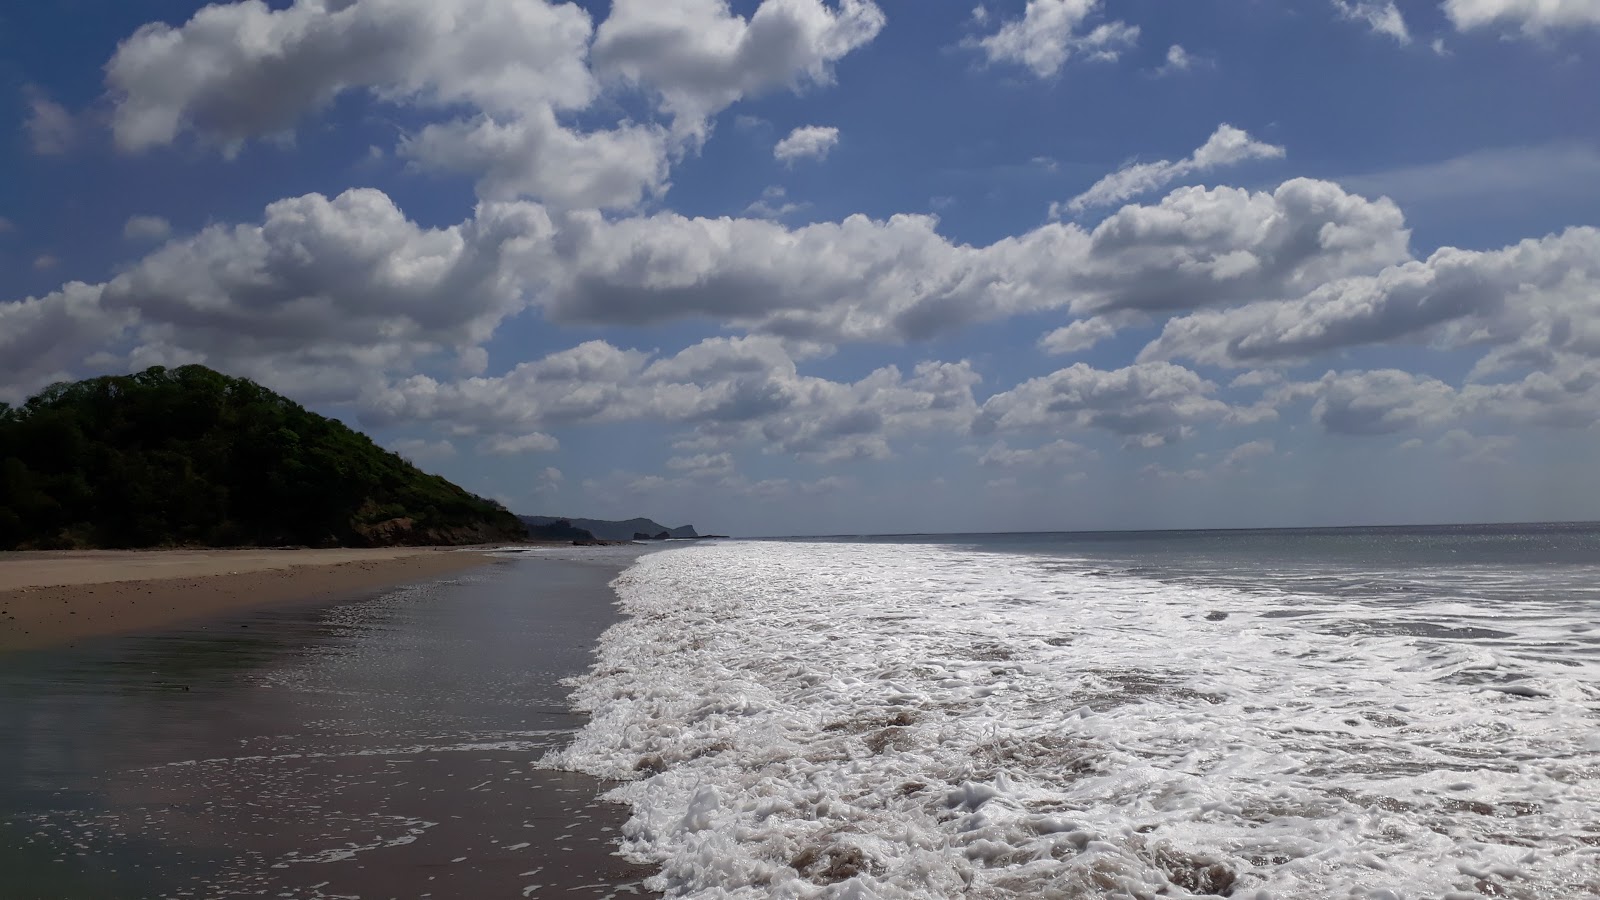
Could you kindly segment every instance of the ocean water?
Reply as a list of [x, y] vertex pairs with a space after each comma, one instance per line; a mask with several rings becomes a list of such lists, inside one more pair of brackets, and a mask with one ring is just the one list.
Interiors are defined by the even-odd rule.
[[971, 897], [1567, 898], [1600, 896], [1600, 529], [1594, 525], [1268, 532], [920, 537], [706, 544], [645, 555], [613, 583], [628, 618], [603, 635], [594, 670], [577, 681], [576, 701], [593, 716], [575, 742], [545, 763], [627, 781], [612, 796], [632, 806], [623, 850], [660, 870], [652, 885], [676, 897], [893, 898]]

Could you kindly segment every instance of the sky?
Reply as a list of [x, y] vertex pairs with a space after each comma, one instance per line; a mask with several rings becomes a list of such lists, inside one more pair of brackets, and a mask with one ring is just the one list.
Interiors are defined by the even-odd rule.
[[63, 0], [5, 7], [0, 22], [0, 401], [17, 403], [54, 381], [196, 362], [259, 381], [518, 513], [655, 519], [738, 535], [1172, 528], [1600, 519], [1600, 0], [992, 0], [743, 0], [313, 0], [232, 2]]

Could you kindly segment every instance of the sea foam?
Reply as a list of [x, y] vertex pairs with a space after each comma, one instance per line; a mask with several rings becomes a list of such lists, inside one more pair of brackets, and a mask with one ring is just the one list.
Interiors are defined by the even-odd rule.
[[[674, 896], [811, 898], [1227, 896], [1265, 898], [1544, 898], [1600, 895], [1600, 669], [1592, 623], [1548, 609], [1483, 609], [1466, 598], [1388, 605], [1377, 599], [1257, 593], [1102, 575], [1060, 560], [925, 545], [726, 543], [644, 556], [614, 583], [627, 619], [603, 635], [594, 672], [577, 682], [576, 703], [593, 716], [572, 745], [545, 762], [625, 781], [610, 796], [632, 806], [623, 851], [662, 870], [651, 885]], [[1419, 621], [1476, 624], [1467, 631], [1403, 627]]]

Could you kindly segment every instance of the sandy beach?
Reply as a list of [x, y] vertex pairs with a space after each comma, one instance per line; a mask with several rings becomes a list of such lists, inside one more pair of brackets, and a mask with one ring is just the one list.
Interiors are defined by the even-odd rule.
[[494, 562], [488, 555], [454, 548], [372, 548], [37, 552], [0, 552], [0, 651], [47, 648], [90, 637], [150, 629], [236, 611], [287, 603], [308, 602], [420, 580]]
[[[423, 551], [254, 551], [220, 554], [126, 554], [85, 556], [78, 586], [47, 588], [82, 592], [74, 608], [93, 610], [101, 591], [150, 589], [154, 596], [182, 597], [188, 614], [205, 592], [256, 585], [249, 607], [34, 652], [0, 653], [0, 896], [29, 900], [264, 895], [302, 900], [331, 897], [645, 897], [639, 881], [651, 873], [613, 855], [626, 810], [597, 799], [608, 785], [580, 774], [541, 768], [539, 759], [566, 744], [585, 719], [570, 709], [565, 679], [589, 669], [593, 642], [618, 616], [608, 583], [638, 551], [554, 547], [468, 572], [435, 577], [447, 567], [483, 565], [484, 554]], [[320, 603], [292, 595], [303, 586], [351, 589]], [[20, 565], [8, 571], [12, 584], [45, 577]], [[219, 565], [267, 567], [203, 576]], [[406, 582], [391, 591], [373, 581]]]

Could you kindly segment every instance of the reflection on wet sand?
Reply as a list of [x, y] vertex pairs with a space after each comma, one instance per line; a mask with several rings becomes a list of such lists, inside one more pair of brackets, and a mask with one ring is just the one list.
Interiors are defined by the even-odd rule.
[[589, 778], [534, 767], [547, 750], [564, 743], [581, 720], [568, 711], [561, 679], [588, 667], [593, 640], [615, 617], [607, 584], [619, 565], [541, 560], [505, 564], [331, 608], [278, 608], [179, 632], [99, 640], [70, 651], [12, 655], [0, 663], [0, 871], [7, 873], [6, 897], [87, 898], [265, 894], [286, 898], [357, 897], [601, 896], [639, 893], [642, 873], [611, 854], [622, 810], [594, 799], [604, 786]]

